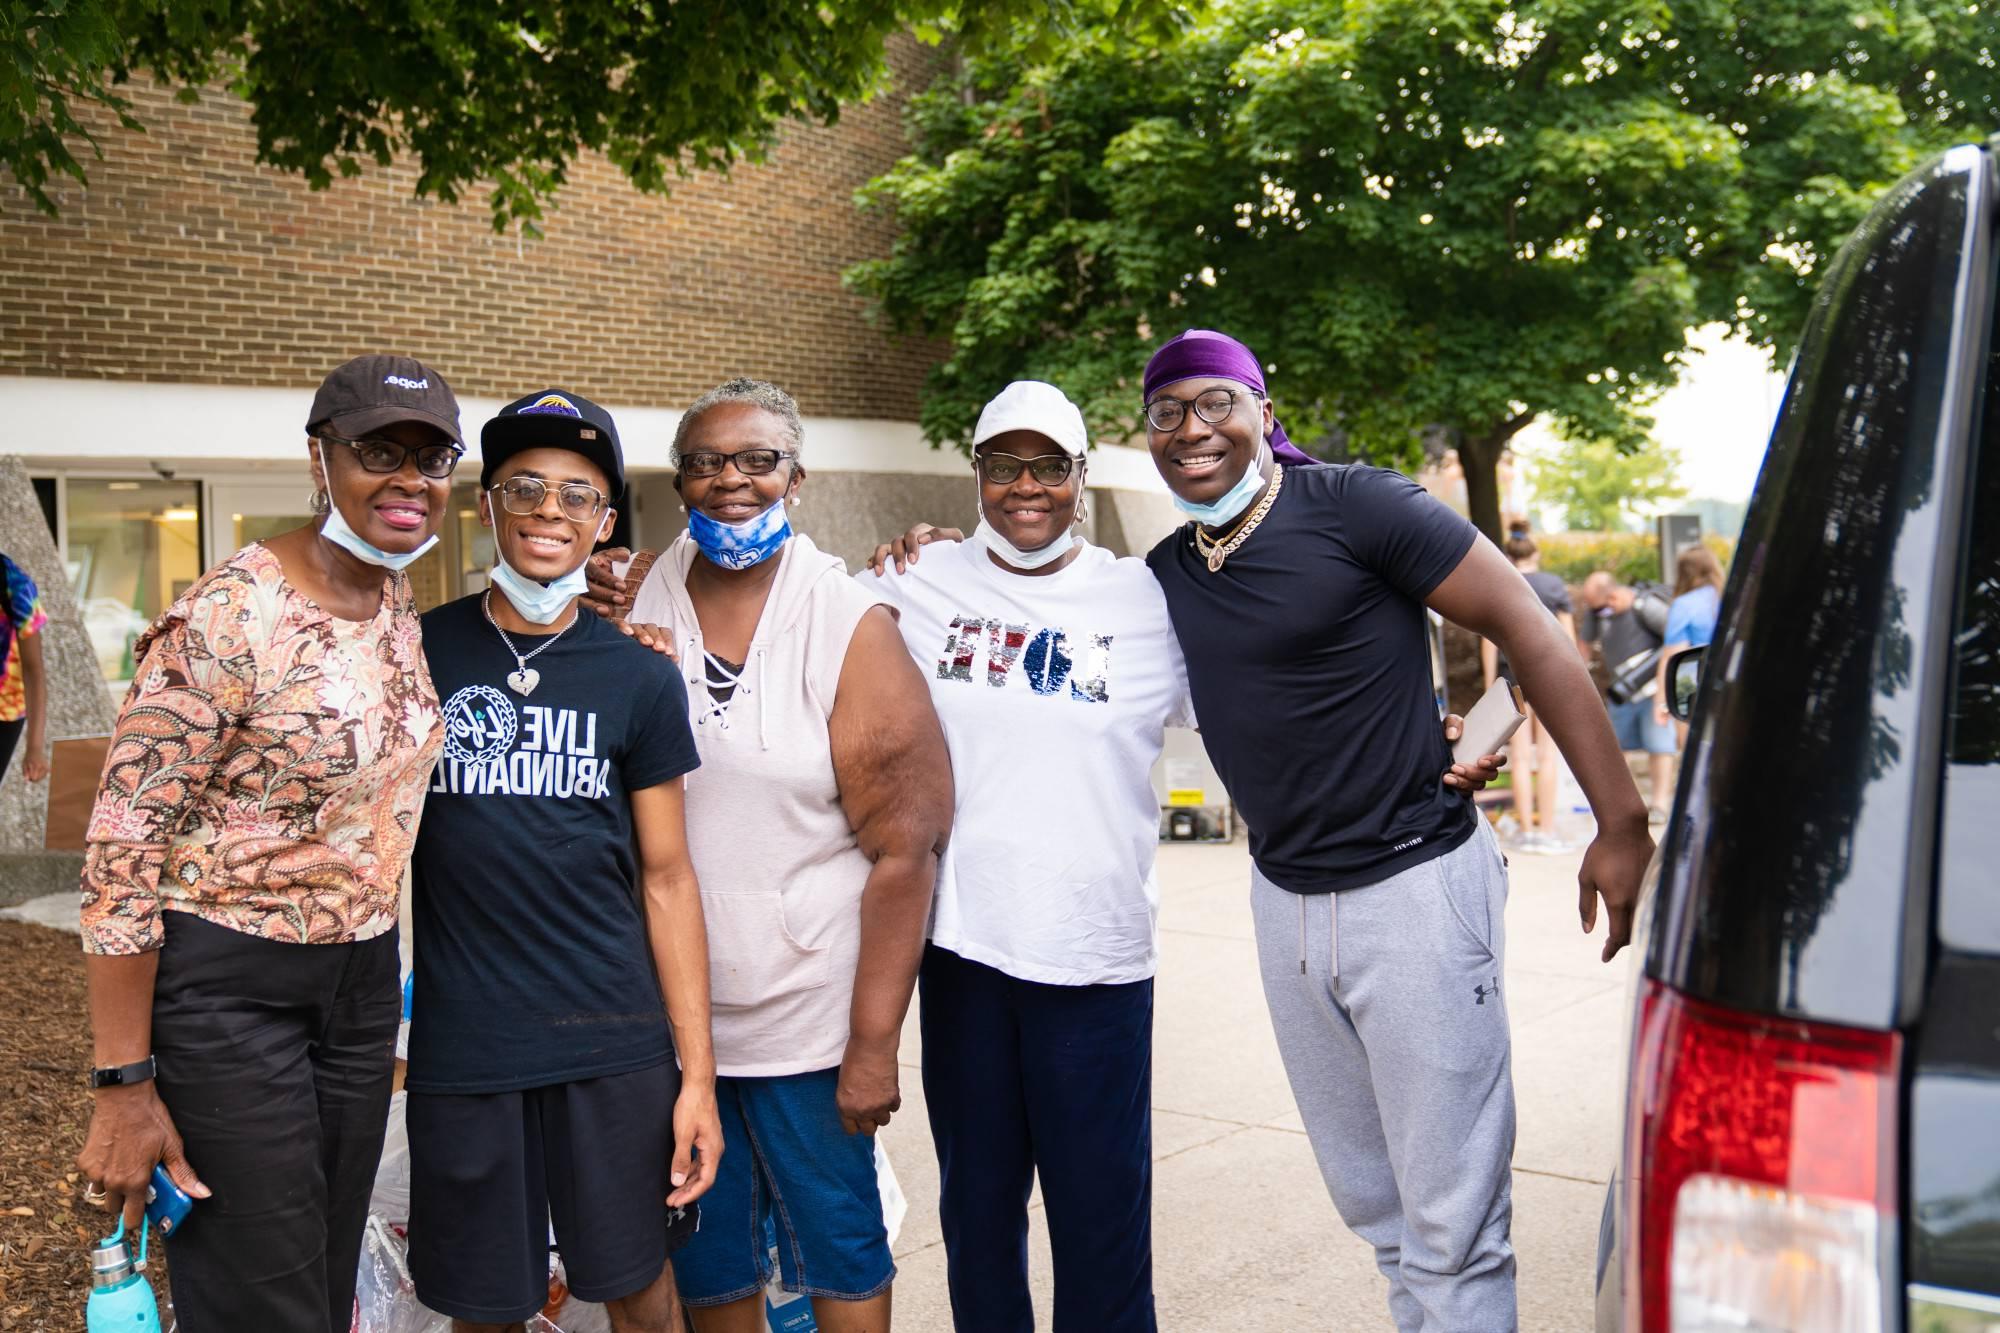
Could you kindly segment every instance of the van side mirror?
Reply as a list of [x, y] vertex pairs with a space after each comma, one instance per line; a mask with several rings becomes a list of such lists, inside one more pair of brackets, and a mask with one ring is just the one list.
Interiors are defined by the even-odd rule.
[[1697, 695], [1707, 648], [1703, 646], [1685, 650], [1670, 658], [1667, 669], [1668, 710], [1673, 717], [1683, 722], [1690, 720]]

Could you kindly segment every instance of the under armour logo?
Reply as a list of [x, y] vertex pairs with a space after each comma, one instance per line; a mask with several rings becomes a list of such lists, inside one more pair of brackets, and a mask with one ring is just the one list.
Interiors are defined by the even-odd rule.
[[1476, 1004], [1483, 1006], [1486, 997], [1490, 995], [1497, 995], [1500, 990], [1497, 977], [1494, 977], [1490, 986], [1482, 985], [1475, 985]]

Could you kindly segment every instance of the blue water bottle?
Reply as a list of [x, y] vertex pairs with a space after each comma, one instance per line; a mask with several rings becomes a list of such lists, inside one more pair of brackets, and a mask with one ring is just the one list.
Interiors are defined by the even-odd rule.
[[143, 1271], [147, 1245], [147, 1232], [142, 1222], [137, 1261], [132, 1259], [124, 1239], [125, 1229], [122, 1216], [116, 1233], [98, 1243], [92, 1252], [92, 1289], [86, 1308], [87, 1333], [159, 1333], [161, 1324], [155, 1295]]

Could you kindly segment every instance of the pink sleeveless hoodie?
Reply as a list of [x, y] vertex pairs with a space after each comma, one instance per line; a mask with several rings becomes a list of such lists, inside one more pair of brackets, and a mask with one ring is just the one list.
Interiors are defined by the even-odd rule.
[[687, 777], [687, 838], [700, 885], [709, 943], [714, 1041], [719, 1074], [742, 1077], [778, 1076], [835, 1067], [844, 1056], [860, 939], [860, 900], [872, 864], [859, 848], [840, 801], [827, 733], [839, 677], [855, 627], [870, 607], [884, 604], [847, 576], [843, 562], [795, 534], [775, 558], [781, 562], [732, 699], [718, 704], [707, 691], [703, 638], [684, 581], [700, 551], [685, 533], [662, 554], [640, 586], [629, 619], [669, 629], [678, 653], [702, 766]]

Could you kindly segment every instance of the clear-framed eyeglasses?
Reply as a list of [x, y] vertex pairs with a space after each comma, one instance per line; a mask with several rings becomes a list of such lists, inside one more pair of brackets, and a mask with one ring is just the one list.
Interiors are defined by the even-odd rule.
[[585, 522], [602, 512], [609, 498], [595, 487], [579, 482], [562, 483], [554, 486], [539, 478], [519, 474], [490, 488], [505, 511], [518, 516], [532, 515], [540, 511], [550, 490], [555, 489], [563, 516], [575, 522]]
[[1150, 400], [1145, 407], [1146, 418], [1153, 429], [1162, 433], [1174, 431], [1184, 422], [1187, 410], [1191, 406], [1199, 419], [1210, 425], [1220, 424], [1229, 418], [1239, 397], [1257, 401], [1263, 396], [1249, 389], [1237, 390], [1216, 388], [1207, 390], [1191, 399], [1182, 399], [1163, 395]]
[[751, 448], [732, 453], [713, 451], [697, 451], [676, 455], [676, 464], [680, 472], [691, 478], [708, 478], [719, 476], [728, 465], [733, 463], [740, 474], [747, 476], [764, 475], [774, 471], [780, 462], [797, 456], [791, 452], [765, 448]]
[[400, 471], [406, 459], [414, 457], [419, 474], [434, 479], [443, 479], [451, 475], [464, 451], [459, 445], [447, 443], [426, 444], [412, 448], [396, 441], [376, 436], [349, 438], [321, 430], [316, 437], [322, 441], [344, 445], [353, 449], [362, 469], [370, 474], [390, 474]]
[[1047, 487], [1059, 486], [1067, 480], [1078, 462], [1069, 454], [1048, 454], [1027, 458], [1005, 453], [993, 452], [975, 456], [973, 465], [983, 480], [996, 485], [1012, 484], [1027, 469], [1038, 484]]

